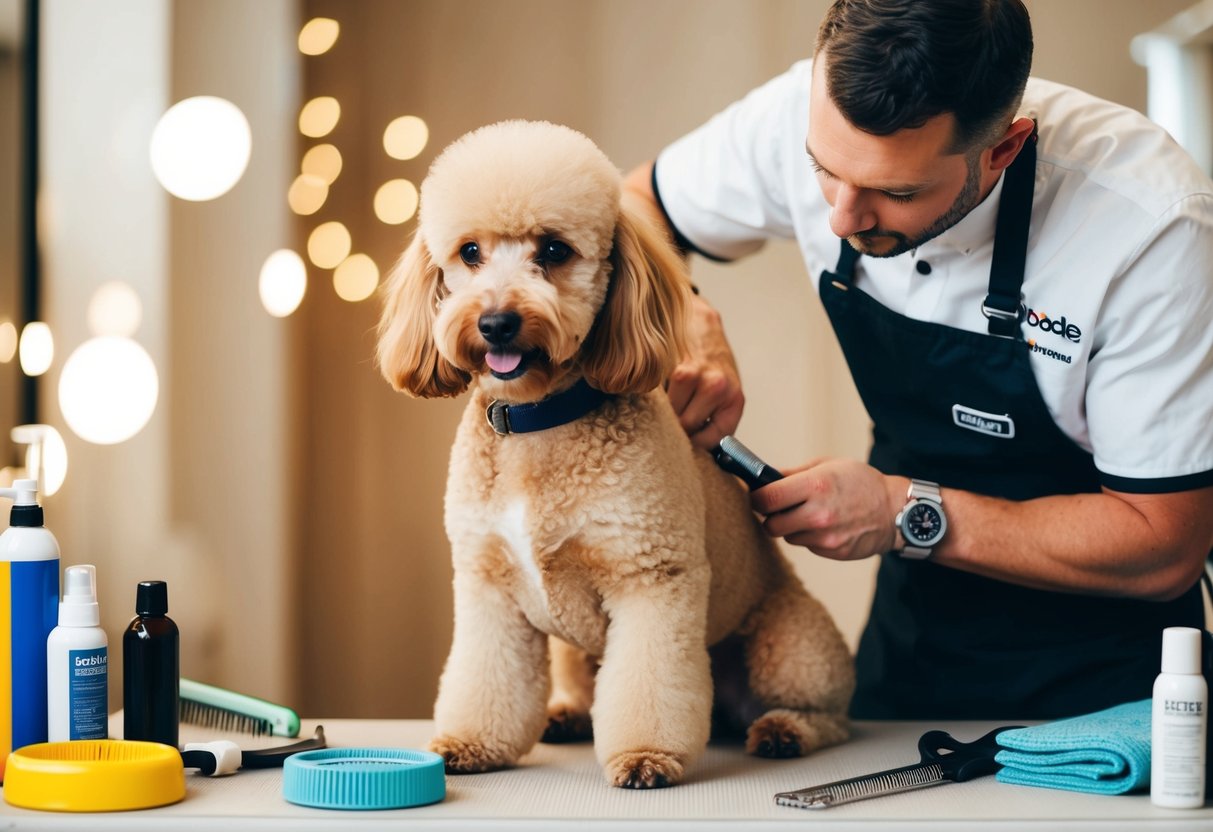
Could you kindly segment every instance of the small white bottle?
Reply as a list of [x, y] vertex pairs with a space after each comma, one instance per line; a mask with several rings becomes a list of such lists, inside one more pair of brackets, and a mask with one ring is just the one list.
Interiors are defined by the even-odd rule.
[[52, 630], [47, 642], [48, 714], [48, 736], [50, 741], [108, 738], [108, 646], [106, 632], [101, 628], [97, 599], [95, 569], [94, 565], [76, 565], [65, 570], [63, 599], [59, 606], [58, 626]]
[[1201, 632], [1195, 628], [1171, 627], [1163, 630], [1161, 672], [1153, 686], [1151, 757], [1151, 801], [1154, 805], [1170, 808], [1200, 808], [1204, 802], [1208, 686], [1201, 673]]

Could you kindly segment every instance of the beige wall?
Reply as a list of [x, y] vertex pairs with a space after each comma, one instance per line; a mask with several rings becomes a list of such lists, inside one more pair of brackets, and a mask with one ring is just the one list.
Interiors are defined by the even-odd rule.
[[[140, 578], [167, 577], [187, 674], [283, 701], [317, 716], [428, 716], [450, 636], [450, 567], [440, 520], [447, 451], [463, 401], [418, 402], [391, 392], [372, 366], [375, 303], [345, 304], [331, 291], [331, 273], [312, 268], [307, 296], [295, 318], [278, 322], [259, 309], [256, 272], [270, 250], [303, 240], [316, 221], [341, 218], [351, 228], [355, 247], [387, 270], [412, 229], [375, 221], [370, 198], [384, 180], [403, 176], [419, 182], [437, 150], [470, 128], [505, 117], [545, 118], [570, 124], [594, 137], [622, 169], [634, 166], [738, 96], [809, 52], [822, 0], [211, 0], [47, 0], [44, 244], [48, 311], [61, 353], [43, 389], [45, 417], [65, 432], [71, 456], [68, 484], [48, 504], [48, 521], [63, 543], [65, 563], [95, 562], [99, 569], [105, 625], [116, 645]], [[696, 280], [725, 316], [746, 385], [748, 405], [739, 435], [776, 465], [792, 465], [819, 454], [864, 455], [868, 425], [793, 245], [783, 243], [735, 266], [695, 263]], [[53, 396], [62, 359], [85, 338], [85, 309], [93, 288], [115, 277], [130, 281], [142, 294], [145, 321], [138, 335], [159, 368], [163, 395], [150, 425], [129, 443], [106, 448], [85, 445], [64, 429]], [[1034, 0], [1038, 74], [1086, 86], [1101, 95], [1144, 109], [1145, 75], [1128, 57], [1128, 38], [1184, 8], [1187, 0]], [[226, 96], [243, 108], [254, 130], [253, 159], [243, 182], [214, 203], [175, 203], [150, 179], [145, 145], [158, 114], [179, 97], [201, 93]], [[344, 117], [331, 139], [344, 152], [345, 169], [316, 218], [291, 220], [283, 197], [305, 143], [294, 130], [300, 96], [338, 96]], [[875, 562], [836, 565], [795, 549], [797, 567], [854, 641], [864, 620]], [[418, 114], [431, 125], [431, 144], [418, 159], [401, 163], [384, 155], [379, 137], [391, 117]], [[335, 50], [305, 60], [292, 50], [300, 19], [334, 16], [344, 27]]]

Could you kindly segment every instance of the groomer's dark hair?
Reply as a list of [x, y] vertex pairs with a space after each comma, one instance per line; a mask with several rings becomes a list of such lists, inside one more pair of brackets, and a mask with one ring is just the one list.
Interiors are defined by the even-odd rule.
[[1030, 70], [1033, 46], [1029, 16], [1022, 0], [837, 0], [828, 12], [818, 31], [817, 56], [826, 58], [828, 96], [856, 128], [877, 135], [889, 135], [901, 129], [919, 127], [932, 117], [949, 112], [957, 119], [953, 150], [960, 153], [995, 142], [1015, 114]]

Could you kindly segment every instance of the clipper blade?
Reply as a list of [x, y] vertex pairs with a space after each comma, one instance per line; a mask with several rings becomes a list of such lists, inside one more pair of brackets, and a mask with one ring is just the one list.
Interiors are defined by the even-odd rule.
[[782, 473], [767, 464], [743, 444], [732, 436], [725, 436], [712, 453], [718, 465], [725, 470], [743, 479], [752, 490], [763, 486], [782, 478]]

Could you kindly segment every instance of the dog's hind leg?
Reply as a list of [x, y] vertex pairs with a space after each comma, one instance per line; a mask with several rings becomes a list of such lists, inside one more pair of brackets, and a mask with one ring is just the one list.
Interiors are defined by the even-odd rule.
[[541, 741], [548, 743], [567, 743], [591, 739], [593, 735], [590, 711], [593, 699], [594, 680], [597, 664], [586, 652], [569, 644], [563, 640], [554, 636], [549, 638], [551, 661], [552, 693], [548, 701], [547, 710], [548, 722]]
[[743, 630], [747, 633], [745, 656], [751, 693], [768, 709], [750, 723], [746, 737], [746, 750], [752, 754], [765, 757], [796, 757], [846, 740], [850, 734], [846, 713], [854, 687], [854, 665], [846, 645], [827, 611], [797, 583], [789, 582], [774, 590], [751, 615]]
[[680, 781], [687, 765], [704, 750], [709, 733], [712, 698], [712, 683], [704, 632], [708, 576], [705, 570], [679, 570], [674, 574], [657, 576], [650, 573], [620, 582], [603, 601], [610, 619], [604, 657], [597, 676], [592, 712], [596, 755], [607, 777], [615, 786], [640, 789], [668, 786]]
[[428, 746], [445, 759], [447, 772], [460, 773], [488, 771], [511, 766], [537, 742], [545, 722], [544, 706], [549, 687], [546, 637], [535, 629], [499, 584], [475, 570], [457, 570], [455, 577], [455, 623], [452, 647], [440, 681], [434, 715], [436, 734]]

